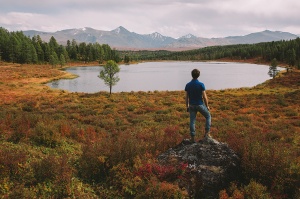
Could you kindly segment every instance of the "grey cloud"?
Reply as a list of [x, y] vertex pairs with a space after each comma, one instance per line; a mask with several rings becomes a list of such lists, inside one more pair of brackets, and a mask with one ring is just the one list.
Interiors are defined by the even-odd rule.
[[[15, 28], [37, 29], [46, 31], [47, 29], [53, 31], [68, 28], [91, 27], [97, 29], [111, 30], [119, 26], [123, 26], [130, 31], [142, 34], [157, 32], [167, 36], [178, 37], [191, 33], [197, 36], [208, 37], [215, 37], [248, 34], [255, 31], [262, 31], [266, 29], [285, 31], [298, 31], [291, 33], [300, 34], [300, 24], [299, 19], [300, 1], [296, 0], [253, 0], [249, 1], [235, 0], [153, 0], [67, 0], [52, 0], [48, 1], [34, 0], [28, 0], [24, 1], [18, 0], [0, 0], [0, 26]], [[18, 17], [18, 13], [26, 17]]]

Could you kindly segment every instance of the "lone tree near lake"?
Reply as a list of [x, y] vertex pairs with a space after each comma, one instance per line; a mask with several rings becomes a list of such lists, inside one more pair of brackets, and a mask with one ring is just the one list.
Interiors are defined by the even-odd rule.
[[111, 94], [112, 86], [116, 85], [116, 83], [120, 80], [118, 76], [115, 75], [120, 71], [120, 69], [118, 65], [115, 61], [111, 60], [110, 60], [106, 63], [107, 64], [103, 66], [103, 70], [100, 71], [100, 75], [98, 77], [104, 80], [104, 83], [109, 86], [110, 90], [110, 94]]
[[275, 78], [276, 74], [277, 75], [279, 71], [277, 68], [277, 62], [276, 58], [274, 58], [271, 63], [271, 66], [269, 68], [269, 72], [268, 73], [270, 77]]

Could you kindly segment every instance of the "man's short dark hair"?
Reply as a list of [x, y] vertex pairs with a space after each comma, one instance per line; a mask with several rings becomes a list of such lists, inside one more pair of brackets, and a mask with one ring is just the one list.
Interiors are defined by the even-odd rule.
[[197, 69], [193, 69], [191, 73], [191, 74], [193, 78], [193, 79], [197, 79], [200, 75], [200, 71]]

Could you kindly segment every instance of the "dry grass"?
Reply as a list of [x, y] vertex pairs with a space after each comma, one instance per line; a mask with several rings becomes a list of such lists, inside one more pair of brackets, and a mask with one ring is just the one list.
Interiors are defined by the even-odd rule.
[[[75, 93], [51, 89], [42, 83], [52, 80], [69, 77], [66, 72], [53, 68], [48, 65], [10, 65], [0, 66], [0, 129], [1, 143], [13, 142], [31, 148], [29, 157], [38, 157], [43, 155], [35, 155], [53, 148], [51, 153], [63, 153], [69, 157], [71, 162], [78, 161], [82, 163], [81, 168], [75, 167], [71, 168], [85, 176], [89, 170], [84, 173], [81, 169], [96, 169], [91, 166], [86, 168], [82, 164], [89, 159], [78, 158], [82, 152], [90, 158], [101, 159], [101, 165], [100, 173], [106, 172], [113, 167], [121, 167], [129, 171], [133, 169], [132, 165], [136, 164], [136, 158], [154, 157], [161, 152], [177, 144], [185, 137], [189, 137], [188, 129], [188, 115], [185, 110], [184, 91], [164, 92], [143, 92], [115, 93], [110, 96], [107, 92], [100, 92], [95, 94]], [[293, 73], [283, 74], [279, 78], [275, 78], [253, 88], [230, 89], [217, 91], [207, 91], [213, 120], [212, 133], [215, 138], [228, 144], [241, 155], [246, 179], [254, 178], [268, 187], [270, 192], [292, 195], [300, 175], [300, 116], [299, 112], [300, 96], [300, 71], [293, 71]], [[203, 118], [197, 117], [197, 137], [201, 139], [204, 128]], [[84, 151], [79, 151], [85, 146], [90, 146]], [[57, 164], [67, 164], [60, 159]], [[2, 177], [0, 171], [0, 180], [7, 179]], [[270, 178], [270, 172], [274, 172]], [[107, 176], [108, 180], [113, 176]]]

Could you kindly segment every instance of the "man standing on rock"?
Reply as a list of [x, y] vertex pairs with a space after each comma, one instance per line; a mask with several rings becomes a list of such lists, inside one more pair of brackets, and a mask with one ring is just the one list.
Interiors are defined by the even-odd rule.
[[191, 74], [193, 78], [190, 82], [186, 84], [185, 88], [186, 94], [186, 104], [187, 110], [190, 114], [190, 129], [191, 141], [195, 143], [195, 124], [197, 112], [199, 112], [204, 116], [206, 120], [205, 125], [205, 138], [210, 138], [210, 137], [211, 115], [209, 111], [210, 109], [208, 105], [208, 99], [205, 91], [205, 87], [203, 83], [197, 80], [200, 75], [200, 71], [197, 69], [193, 69], [195, 70], [192, 70]]

